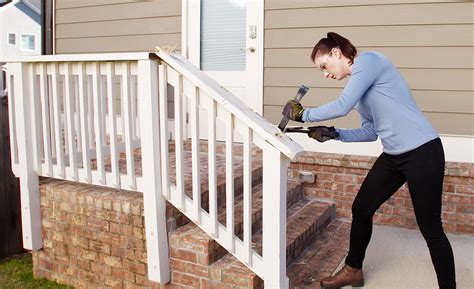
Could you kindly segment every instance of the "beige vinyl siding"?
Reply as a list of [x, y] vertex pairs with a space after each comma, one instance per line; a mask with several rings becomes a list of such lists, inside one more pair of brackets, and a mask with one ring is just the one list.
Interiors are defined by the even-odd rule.
[[[309, 57], [315, 43], [329, 31], [334, 31], [350, 39], [361, 51], [374, 50], [380, 51], [389, 57], [406, 79], [418, 104], [426, 116], [442, 134], [474, 135], [474, 1], [424, 1], [420, 0], [402, 1], [373, 1], [365, 0], [337, 1], [313, 1], [305, 0], [293, 1], [265, 0], [264, 100], [264, 116], [276, 124], [281, 118], [281, 109], [286, 100], [293, 97], [299, 85], [303, 83], [312, 87], [302, 102], [308, 107], [321, 105], [338, 97], [347, 80], [339, 82], [323, 79], [321, 73], [313, 65]], [[323, 122], [343, 127], [360, 127], [358, 112], [352, 111], [347, 117]]]
[[154, 51], [156, 46], [165, 45], [176, 45], [180, 50], [181, 42], [181, 1], [170, 0], [158, 1], [120, 1], [114, 0], [88, 1], [57, 0], [55, 4], [55, 54], [82, 53], [123, 52], [146, 51]]

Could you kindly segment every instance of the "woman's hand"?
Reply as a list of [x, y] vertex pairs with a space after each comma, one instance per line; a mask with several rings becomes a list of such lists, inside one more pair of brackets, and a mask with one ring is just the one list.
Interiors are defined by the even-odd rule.
[[329, 127], [325, 126], [315, 126], [313, 127], [309, 127], [308, 130], [309, 128], [308, 136], [320, 142], [324, 142], [331, 139], [337, 139], [339, 136], [339, 134], [334, 127], [334, 126]]
[[303, 123], [302, 117], [303, 115], [304, 109], [301, 104], [293, 100], [289, 100], [285, 106], [282, 113], [284, 116], [294, 121], [302, 122]]

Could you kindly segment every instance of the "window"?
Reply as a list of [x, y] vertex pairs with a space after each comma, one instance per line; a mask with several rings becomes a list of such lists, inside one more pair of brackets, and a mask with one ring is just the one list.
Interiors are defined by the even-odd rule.
[[36, 50], [35, 39], [36, 38], [35, 35], [28, 35], [24, 34], [26, 35], [21, 35], [21, 50], [29, 51], [33, 51]]
[[7, 33], [8, 43], [10, 45], [16, 45], [16, 34], [14, 33]]

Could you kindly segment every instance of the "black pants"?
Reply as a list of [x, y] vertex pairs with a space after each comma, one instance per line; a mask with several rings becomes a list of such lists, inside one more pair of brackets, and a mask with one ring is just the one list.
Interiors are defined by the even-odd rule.
[[411, 151], [398, 155], [381, 154], [376, 161], [364, 181], [352, 205], [352, 214], [353, 218], [351, 228], [349, 253], [344, 263], [355, 268], [362, 268], [366, 250], [372, 234], [372, 220], [377, 209], [397, 191], [403, 184], [407, 182], [417, 222], [423, 236], [426, 241], [437, 276], [439, 288], [456, 288], [454, 259], [452, 249], [442, 227], [441, 216], [442, 189], [445, 163], [443, 149], [440, 139], [436, 138]]

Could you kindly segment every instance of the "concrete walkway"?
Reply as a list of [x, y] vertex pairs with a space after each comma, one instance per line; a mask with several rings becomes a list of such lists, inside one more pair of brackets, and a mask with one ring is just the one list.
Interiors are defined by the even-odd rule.
[[[412, 230], [380, 226], [374, 226], [372, 238], [368, 248], [364, 265], [365, 284], [364, 289], [434, 289], [438, 288], [434, 269], [432, 265], [428, 249], [424, 240], [421, 234], [418, 230]], [[453, 248], [455, 258], [457, 289], [470, 289], [474, 288], [474, 237], [459, 235], [447, 234]], [[337, 271], [343, 264], [339, 264]], [[343, 288], [353, 288], [347, 286]]]

